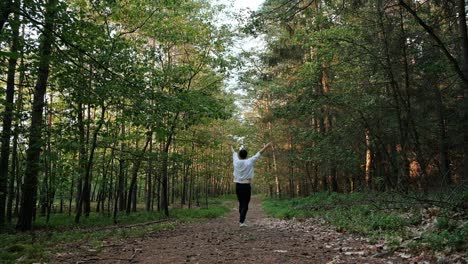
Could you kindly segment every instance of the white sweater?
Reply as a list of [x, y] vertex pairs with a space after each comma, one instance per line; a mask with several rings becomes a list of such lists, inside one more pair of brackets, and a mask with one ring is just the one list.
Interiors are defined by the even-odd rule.
[[234, 182], [239, 183], [251, 183], [251, 180], [254, 176], [254, 167], [255, 161], [261, 156], [260, 152], [258, 152], [253, 156], [247, 159], [243, 160], [239, 159], [237, 153], [233, 152], [234, 177]]

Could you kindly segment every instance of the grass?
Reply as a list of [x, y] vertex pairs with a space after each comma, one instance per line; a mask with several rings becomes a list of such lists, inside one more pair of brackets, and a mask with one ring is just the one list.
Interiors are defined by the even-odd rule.
[[[78, 224], [74, 224], [74, 216], [69, 216], [66, 214], [52, 214], [49, 223], [45, 223], [44, 217], [39, 217], [35, 223], [36, 229], [35, 233], [15, 233], [13, 227], [8, 228], [6, 233], [1, 234], [0, 245], [0, 263], [36, 263], [49, 262], [55, 252], [68, 251], [75, 245], [85, 245], [93, 250], [99, 250], [103, 245], [103, 240], [115, 240], [124, 238], [139, 237], [144, 237], [153, 232], [160, 230], [168, 230], [176, 228], [178, 222], [190, 222], [219, 217], [230, 211], [225, 204], [230, 202], [231, 197], [223, 197], [210, 200], [207, 208], [181, 209], [172, 209], [170, 212], [170, 218], [165, 218], [162, 213], [156, 212], [137, 212], [127, 215], [124, 213], [120, 213], [118, 226], [113, 225], [112, 218], [100, 213], [93, 213], [88, 217], [82, 217], [82, 221]], [[156, 223], [137, 225], [140, 223], [147, 223], [155, 221]], [[130, 228], [129, 225], [135, 225]]]
[[439, 208], [437, 215], [430, 219], [425, 219], [425, 209], [430, 206], [420, 201], [433, 201], [431, 197], [422, 197], [418, 195], [416, 200], [407, 196], [393, 194], [361, 193], [344, 194], [332, 193], [318, 193], [308, 197], [288, 199], [264, 199], [263, 206], [266, 213], [271, 216], [284, 219], [317, 217], [322, 218], [340, 230], [358, 234], [368, 237], [370, 241], [376, 241], [380, 239], [387, 239], [392, 250], [402, 245], [402, 241], [408, 241], [407, 246], [414, 250], [422, 250], [427, 249], [435, 251], [463, 251], [468, 252], [468, 228], [466, 216], [466, 212], [459, 212], [455, 205], [460, 201], [466, 200], [468, 196], [462, 193], [454, 197], [450, 195], [451, 203], [446, 204], [446, 208]]

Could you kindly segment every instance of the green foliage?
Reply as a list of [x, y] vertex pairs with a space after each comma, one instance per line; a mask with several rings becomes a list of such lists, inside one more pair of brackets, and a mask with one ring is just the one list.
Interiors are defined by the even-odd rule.
[[0, 57], [5, 57], [10, 58], [17, 59], [21, 57], [21, 54], [16, 53], [12, 52], [0, 51]]
[[423, 233], [421, 239], [421, 243], [414, 243], [412, 246], [417, 249], [428, 247], [437, 250], [456, 250], [460, 251], [465, 250], [466, 252], [468, 245], [468, 226], [465, 222], [461, 227], [450, 226], [442, 227], [438, 224], [437, 230], [430, 232]]
[[[452, 181], [450, 175], [462, 174], [462, 170], [446, 171], [438, 164], [461, 164], [461, 149], [453, 147], [461, 142], [464, 131], [460, 123], [467, 123], [459, 117], [464, 111], [455, 99], [460, 80], [439, 48], [432, 45], [433, 41], [425, 31], [404, 8], [388, 9], [382, 1], [315, 1], [303, 2], [266, 0], [260, 10], [252, 15], [251, 23], [245, 27], [245, 31], [265, 35], [266, 49], [258, 54], [249, 54], [253, 67], [245, 72], [241, 80], [249, 97], [254, 99], [256, 113], [248, 120], [258, 126], [263, 126], [259, 133], [266, 137], [271, 136], [276, 143], [276, 162], [281, 171], [277, 176], [283, 190], [296, 188], [289, 185], [299, 181], [309, 182], [311, 175], [327, 174], [331, 171], [337, 172], [341, 179], [337, 179], [338, 191], [354, 190], [364, 186], [360, 176], [365, 174], [366, 154], [370, 153], [372, 158], [371, 167], [368, 171], [372, 179], [372, 187], [379, 190], [410, 189], [417, 185], [409, 186], [408, 168], [403, 165], [412, 162], [424, 167], [430, 180], [415, 177], [410, 180], [425, 188], [437, 188]], [[434, 15], [438, 12], [456, 15], [455, 7], [447, 8], [441, 1], [427, 1], [417, 7], [416, 13], [429, 25], [438, 28], [436, 35], [445, 43], [447, 50], [456, 50], [460, 43], [449, 24], [457, 22], [454, 17]], [[312, 189], [326, 191], [332, 183], [325, 184], [313, 178]], [[285, 167], [294, 164], [294, 181], [290, 181]], [[344, 175], [359, 175], [359, 180], [348, 185]], [[444, 147], [448, 151], [446, 161], [440, 161]], [[267, 125], [282, 132], [271, 133]]]
[[36, 263], [39, 259], [39, 261], [47, 259], [50, 257], [49, 252], [47, 252], [43, 246], [35, 244], [23, 244], [18, 243], [5, 247], [4, 251], [0, 251], [0, 258], [2, 261], [2, 263]]
[[[180, 1], [96, 1], [69, 0], [59, 2], [57, 9], [57, 22], [54, 32], [55, 41], [50, 66], [50, 76], [47, 86], [45, 112], [45, 130], [42, 136], [42, 143], [47, 143], [41, 155], [42, 171], [37, 173], [37, 197], [42, 207], [51, 196], [65, 200], [77, 196], [77, 187], [87, 173], [93, 176], [90, 185], [107, 197], [110, 192], [115, 191], [120, 168], [130, 174], [137, 163], [142, 165], [137, 174], [137, 188], [144, 184], [143, 175], [159, 175], [162, 168], [160, 160], [162, 149], [157, 147], [169, 141], [177, 142], [177, 146], [169, 146], [170, 174], [179, 174], [184, 169], [196, 178], [190, 181], [190, 191], [209, 170], [192, 160], [195, 155], [218, 156], [222, 149], [221, 144], [225, 144], [222, 133], [213, 136], [216, 129], [223, 129], [219, 121], [231, 118], [234, 107], [232, 96], [224, 90], [224, 80], [237, 60], [229, 55], [234, 29], [215, 23], [223, 8], [203, 0]], [[1, 58], [20, 58], [15, 83], [20, 84], [15, 91], [15, 124], [19, 124], [18, 159], [18, 178], [23, 176], [26, 155], [28, 131], [34, 83], [37, 76], [37, 59], [40, 55], [39, 38], [44, 18], [44, 1], [25, 1], [21, 10], [23, 17], [21, 21], [26, 32], [21, 34], [21, 50], [19, 54], [8, 52], [11, 20], [0, 34], [3, 49], [0, 53]], [[73, 218], [65, 215], [53, 215], [48, 223], [40, 216], [36, 223], [38, 228], [67, 228], [73, 225]], [[110, 220], [93, 213], [75, 227], [80, 228], [90, 225], [103, 226], [110, 224]], [[137, 214], [134, 216], [121, 216], [120, 222], [131, 223], [140, 219], [154, 220], [158, 215]], [[145, 142], [148, 135], [152, 136], [152, 150], [143, 153], [141, 142]], [[211, 171], [210, 178], [220, 177], [226, 168], [220, 167], [217, 172]], [[176, 186], [188, 185], [188, 179], [176, 179]], [[4, 108], [4, 89], [0, 93], [0, 110]], [[8, 64], [5, 59], [0, 70], [6, 73]], [[210, 186], [205, 190], [201, 188], [197, 195], [210, 191]], [[181, 163], [190, 164], [186, 169]], [[128, 192], [125, 185], [123, 192]], [[121, 161], [122, 167], [116, 165]]]
[[211, 219], [219, 217], [223, 215], [229, 211], [229, 208], [223, 207], [219, 207], [217, 208], [205, 208], [195, 209], [190, 211], [186, 210], [173, 210], [172, 213], [176, 219], [177, 219], [184, 222], [188, 222], [195, 221], [199, 219]]

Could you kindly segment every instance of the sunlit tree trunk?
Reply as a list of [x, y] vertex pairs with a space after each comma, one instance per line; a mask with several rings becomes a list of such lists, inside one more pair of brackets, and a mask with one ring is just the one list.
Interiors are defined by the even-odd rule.
[[372, 170], [372, 156], [371, 145], [370, 132], [367, 128], [365, 131], [366, 152], [365, 172], [365, 181], [366, 187], [367, 189], [371, 189], [372, 177], [371, 168]]

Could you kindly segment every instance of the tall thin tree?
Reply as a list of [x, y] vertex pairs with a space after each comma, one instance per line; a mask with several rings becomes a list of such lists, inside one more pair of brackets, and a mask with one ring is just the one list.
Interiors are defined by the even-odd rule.
[[[15, 55], [19, 49], [19, 32], [20, 22], [18, 14], [15, 14], [14, 18], [11, 23], [12, 35], [11, 48], [10, 50], [12, 54], [8, 61], [7, 85], [6, 92], [5, 109], [3, 115], [3, 122], [1, 140], [0, 163], [0, 225], [4, 223], [5, 219], [5, 209], [7, 193], [8, 179], [10, 148], [11, 129], [14, 105], [14, 100], [15, 77], [17, 62], [17, 56]], [[19, 7], [21, 1], [17, 0], [14, 3], [15, 7]]]
[[46, 2], [44, 30], [43, 30], [39, 52], [40, 52], [37, 80], [34, 89], [34, 95], [32, 109], [31, 125], [29, 132], [29, 141], [27, 153], [26, 168], [23, 187], [20, 213], [17, 225], [18, 229], [24, 231], [32, 229], [32, 223], [35, 212], [36, 195], [37, 191], [38, 176], [40, 171], [40, 154], [43, 143], [42, 134], [44, 99], [48, 82], [50, 66], [50, 58], [52, 54], [52, 47], [54, 40], [54, 36], [53, 32], [55, 24], [55, 19], [57, 12], [57, 8], [58, 0], [50, 0]]

